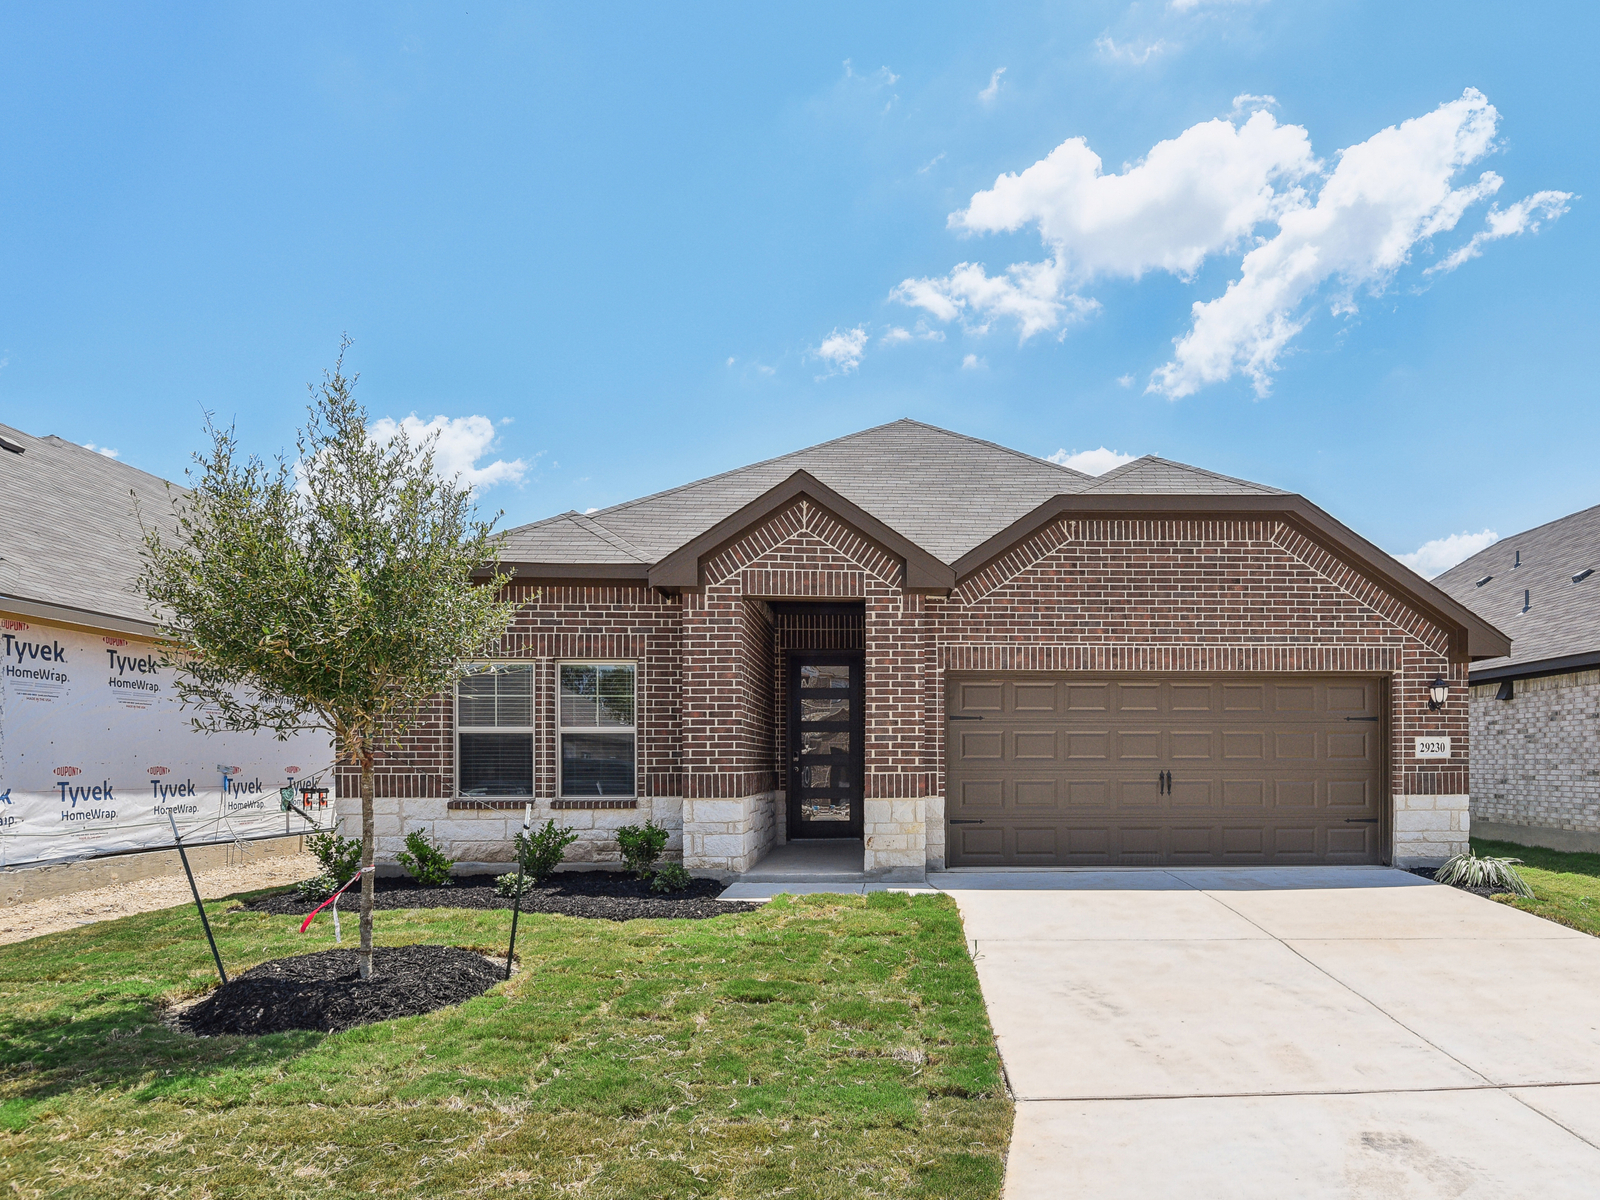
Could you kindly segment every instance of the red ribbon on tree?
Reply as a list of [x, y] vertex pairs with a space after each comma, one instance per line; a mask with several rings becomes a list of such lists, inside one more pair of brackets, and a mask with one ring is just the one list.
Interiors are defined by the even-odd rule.
[[365, 874], [375, 870], [375, 866], [367, 866], [360, 869], [328, 899], [310, 913], [300, 927], [300, 933], [306, 932], [314, 919], [323, 909], [334, 906], [333, 912], [336, 930], [336, 940], [340, 940], [337, 909], [336, 905], [339, 898], [345, 890], [355, 883]]

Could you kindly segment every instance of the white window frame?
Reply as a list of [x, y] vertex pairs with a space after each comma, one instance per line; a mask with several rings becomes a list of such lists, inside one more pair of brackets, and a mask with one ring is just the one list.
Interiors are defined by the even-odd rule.
[[[467, 674], [458, 678], [452, 689], [452, 733], [453, 794], [456, 799], [495, 799], [523, 802], [535, 801], [538, 788], [538, 737], [537, 733], [538, 699], [538, 663], [533, 660], [472, 660], [462, 664], [471, 673], [477, 673], [476, 668], [501, 669], [513, 667], [529, 670], [530, 724], [523, 726], [463, 726], [460, 720], [460, 684]], [[529, 738], [529, 793], [524, 797], [501, 796], [464, 797], [461, 788], [461, 749], [460, 738], [463, 733], [527, 734]]]
[[[637, 800], [639, 788], [639, 742], [640, 720], [639, 689], [641, 664], [638, 660], [616, 659], [558, 659], [555, 663], [553, 682], [553, 756], [555, 760], [555, 781], [554, 800]], [[633, 767], [630, 792], [626, 795], [598, 797], [568, 796], [564, 793], [562, 736], [567, 732], [617, 734], [626, 731], [633, 737]], [[561, 669], [568, 665], [592, 667], [630, 667], [633, 672], [633, 721], [631, 727], [611, 726], [564, 726], [561, 713]]]

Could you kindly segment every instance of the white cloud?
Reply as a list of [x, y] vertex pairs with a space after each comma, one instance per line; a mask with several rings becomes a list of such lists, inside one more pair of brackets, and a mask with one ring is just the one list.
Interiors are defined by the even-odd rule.
[[1554, 220], [1568, 211], [1572, 193], [1547, 190], [1530, 195], [1502, 210], [1492, 203], [1486, 218], [1487, 229], [1476, 234], [1465, 244], [1442, 261], [1428, 268], [1424, 273], [1447, 272], [1480, 255], [1482, 245], [1492, 240], [1540, 230], [1540, 218]]
[[918, 321], [915, 330], [908, 330], [902, 327], [891, 326], [883, 335], [880, 340], [882, 344], [895, 345], [915, 341], [943, 342], [946, 336], [942, 331], [929, 329], [924, 322]]
[[1248, 93], [1241, 93], [1233, 98], [1230, 113], [1230, 119], [1235, 120], [1259, 110], [1278, 107], [1277, 97], [1270, 95], [1260, 95]]
[[1207, 6], [1216, 7], [1254, 2], [1254, 0], [1170, 0], [1169, 7], [1175, 12], [1189, 12]]
[[496, 432], [494, 424], [488, 417], [478, 415], [450, 418], [440, 415], [425, 421], [413, 413], [397, 422], [391, 417], [380, 418], [369, 426], [368, 435], [376, 441], [388, 442], [402, 429], [412, 444], [417, 445], [427, 438], [434, 438], [434, 473], [443, 480], [458, 480], [477, 492], [502, 483], [521, 483], [529, 467], [522, 459], [494, 461], [482, 466], [477, 465], [494, 447]]
[[986, 364], [983, 359], [972, 352], [964, 356], [961, 366], [966, 370], [975, 370], [984, 367]]
[[1047, 460], [1086, 474], [1097, 476], [1135, 460], [1138, 456], [1111, 450], [1103, 446], [1094, 450], [1069, 452], [1063, 448], [1048, 456]]
[[941, 152], [921, 167], [917, 169], [917, 174], [925, 174], [946, 157], [946, 152]]
[[862, 325], [842, 332], [837, 328], [816, 348], [815, 356], [829, 365], [827, 375], [851, 373], [857, 369], [863, 356], [868, 338], [868, 334]]
[[1096, 39], [1095, 45], [1102, 57], [1115, 61], [1137, 65], [1142, 65], [1150, 59], [1173, 48], [1170, 43], [1160, 39], [1153, 42], [1118, 44], [1109, 34]]
[[978, 93], [978, 99], [985, 104], [993, 102], [996, 98], [1001, 85], [1001, 78], [1005, 73], [1007, 68], [1003, 66], [996, 69], [992, 74], [988, 85]]
[[1414, 552], [1397, 555], [1398, 559], [1426, 578], [1433, 578], [1499, 540], [1499, 534], [1487, 528], [1478, 533], [1462, 532], [1426, 542]]
[[1081, 137], [1069, 139], [1022, 173], [1000, 175], [992, 188], [975, 194], [966, 210], [950, 214], [950, 227], [969, 233], [1012, 232], [1033, 224], [1052, 253], [1044, 262], [1011, 264], [1003, 275], [990, 276], [983, 265], [964, 261], [943, 277], [905, 280], [890, 293], [892, 298], [924, 309], [940, 321], [960, 320], [980, 330], [998, 316], [1017, 320], [1024, 340], [1040, 332], [1061, 330], [1095, 311], [1100, 305], [1076, 290], [1095, 277], [1137, 277], [1156, 268], [1188, 278], [1208, 256], [1239, 244], [1258, 224], [1303, 201], [1303, 191], [1293, 183], [1317, 167], [1304, 129], [1279, 125], [1269, 113], [1259, 111], [1238, 127], [1220, 118], [1194, 126], [1175, 139], [1159, 142], [1143, 160], [1118, 174], [1102, 174], [1102, 161]]
[[93, 443], [84, 443], [83, 447], [108, 458], [114, 459], [118, 458], [120, 451], [102, 446], [97, 446]]
[[1244, 256], [1240, 275], [1218, 299], [1194, 305], [1192, 330], [1177, 341], [1173, 359], [1153, 374], [1149, 389], [1176, 399], [1241, 371], [1251, 376], [1258, 396], [1267, 394], [1279, 355], [1307, 318], [1297, 315], [1303, 302], [1325, 281], [1335, 280], [1334, 312], [1354, 312], [1357, 287], [1380, 292], [1402, 266], [1417, 243], [1454, 227], [1467, 206], [1496, 192], [1503, 181], [1491, 171], [1458, 189], [1450, 186], [1456, 174], [1491, 150], [1499, 114], [1480, 92], [1469, 88], [1463, 95], [1426, 115], [1386, 129], [1343, 152], [1314, 204], [1284, 212], [1278, 219], [1279, 233]]
[[[1046, 331], [1059, 335], [1100, 308], [1087, 289], [1095, 281], [1163, 271], [1189, 282], [1210, 257], [1239, 256], [1239, 274], [1219, 297], [1193, 304], [1191, 329], [1176, 340], [1172, 360], [1153, 373], [1148, 390], [1176, 399], [1243, 372], [1265, 396], [1284, 349], [1307, 322], [1307, 304], [1321, 291], [1335, 314], [1356, 312], [1356, 292], [1382, 293], [1418, 247], [1454, 228], [1468, 207], [1493, 195], [1502, 183], [1492, 171], [1457, 186], [1456, 176], [1493, 149], [1499, 114], [1481, 93], [1470, 88], [1459, 98], [1337, 153], [1330, 168], [1314, 156], [1306, 129], [1280, 123], [1267, 109], [1271, 96], [1235, 96], [1235, 117], [1202, 122], [1154, 146], [1143, 159], [1109, 175], [1083, 137], [1070, 138], [1022, 172], [1004, 174], [948, 219], [949, 227], [970, 236], [1035, 228], [1048, 253], [1042, 261], [1014, 263], [993, 275], [982, 262], [962, 261], [943, 276], [906, 279], [890, 291], [890, 299], [924, 310], [936, 322], [958, 321], [971, 332], [984, 333], [995, 320], [1015, 321], [1023, 341]], [[1451, 270], [1480, 253], [1485, 242], [1536, 230], [1565, 211], [1571, 194], [1545, 190], [1489, 215], [1488, 228], [1438, 265]]]
[[1118, 377], [1115, 381], [1119, 387], [1126, 388], [1131, 388], [1136, 381], [1135, 377], [1131, 372]]
[[725, 366], [732, 367], [736, 362], [736, 358], [730, 355], [726, 360]]

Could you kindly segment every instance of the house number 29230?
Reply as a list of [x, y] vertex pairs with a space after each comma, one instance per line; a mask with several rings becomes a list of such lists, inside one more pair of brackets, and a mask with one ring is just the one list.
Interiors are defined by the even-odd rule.
[[1451, 755], [1451, 739], [1447, 737], [1416, 737], [1415, 742], [1415, 757], [1419, 759], [1448, 759]]

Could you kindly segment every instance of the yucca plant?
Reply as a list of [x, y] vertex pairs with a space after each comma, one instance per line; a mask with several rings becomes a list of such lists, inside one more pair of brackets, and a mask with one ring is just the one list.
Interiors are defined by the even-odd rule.
[[1439, 883], [1470, 888], [1486, 888], [1510, 893], [1522, 898], [1534, 899], [1534, 892], [1514, 867], [1523, 861], [1515, 858], [1478, 857], [1470, 850], [1449, 858], [1444, 865], [1436, 871], [1434, 878]]

